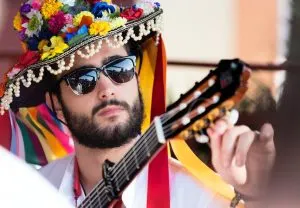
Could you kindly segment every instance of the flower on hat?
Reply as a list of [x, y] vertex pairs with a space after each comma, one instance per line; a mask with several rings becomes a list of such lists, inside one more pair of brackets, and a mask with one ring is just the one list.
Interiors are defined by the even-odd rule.
[[77, 0], [58, 0], [65, 5], [72, 6], [74, 6], [76, 1]]
[[64, 19], [65, 17], [65, 23], [68, 24], [72, 24], [73, 22], [73, 16], [70, 14], [65, 14]]
[[64, 26], [66, 22], [65, 18], [65, 14], [61, 11], [59, 11], [59, 12], [52, 16], [48, 22], [49, 26], [49, 30], [54, 34], [58, 34], [59, 32]]
[[22, 29], [18, 34], [19, 38], [23, 41], [26, 39], [25, 30], [26, 29]]
[[131, 20], [139, 19], [143, 14], [143, 9], [139, 8], [131, 7], [129, 8], [128, 8], [121, 12], [120, 16], [125, 18], [130, 21]]
[[114, 18], [110, 23], [111, 28], [112, 30], [120, 27], [125, 25], [127, 23], [127, 19], [122, 17], [116, 17], [118, 18]]
[[142, 2], [135, 4], [136, 5], [133, 7], [138, 8], [144, 9], [143, 10], [144, 15], [147, 15], [153, 12], [154, 12], [154, 8], [156, 7], [155, 3], [151, 1], [144, 1], [146, 2]]
[[32, 0], [32, 1], [31, 5], [33, 9], [38, 10], [42, 9], [41, 8], [41, 4], [40, 0]]
[[62, 37], [58, 36], [54, 36], [50, 39], [51, 45], [52, 46], [44, 46], [42, 55], [41, 59], [43, 60], [52, 58], [59, 54], [63, 53], [69, 47], [64, 41]]
[[65, 38], [69, 45], [72, 45], [77, 42], [81, 40], [80, 39], [84, 38], [84, 37], [88, 36], [88, 27], [86, 25], [82, 25], [79, 29], [77, 28], [66, 28], [67, 32], [65, 36]]
[[40, 54], [38, 52], [34, 51], [28, 51], [20, 57], [19, 62], [15, 65], [14, 66], [11, 70], [7, 72], [6, 76], [10, 79], [11, 79], [22, 70], [28, 66], [33, 64], [40, 60]]
[[85, 20], [85, 22], [88, 18], [90, 21], [91, 24], [93, 22], [95, 17], [94, 16], [91, 12], [87, 11], [82, 11], [73, 18], [73, 22], [74, 26], [78, 26], [82, 25], [82, 20]]
[[102, 1], [100, 0], [87, 0], [85, 1], [92, 5], [97, 3], [98, 2]]
[[7, 77], [10, 79], [11, 79], [22, 70], [19, 68], [13, 67], [12, 70], [11, 70], [7, 73]]
[[25, 15], [31, 11], [32, 6], [30, 4], [26, 3], [22, 5], [20, 9], [20, 13], [23, 15]]
[[40, 41], [38, 45], [38, 49], [39, 51], [43, 51], [44, 46], [47, 46], [49, 42], [49, 40], [44, 39]]
[[110, 26], [109, 22], [98, 20], [99, 21], [96, 21], [90, 25], [89, 32], [90, 35], [99, 35], [104, 36], [111, 30], [111, 26]]
[[38, 50], [39, 39], [35, 36], [35, 35], [27, 39], [27, 46], [29, 50], [34, 51]]
[[45, 19], [48, 19], [59, 11], [60, 11], [60, 9], [63, 5], [62, 3], [56, 0], [45, 0], [43, 6], [42, 4], [41, 12]]
[[103, 12], [114, 13], [116, 10], [114, 6], [110, 4], [109, 4], [106, 2], [99, 2], [95, 4], [92, 9], [92, 13], [96, 16], [94, 17], [100, 17], [100, 19], [103, 15]]
[[13, 25], [16, 30], [20, 32], [22, 29], [22, 19], [21, 14], [19, 11], [16, 16], [15, 16], [13, 21]]
[[32, 37], [34, 35], [38, 35], [38, 34], [41, 30], [43, 23], [43, 21], [42, 16], [40, 12], [36, 10], [33, 10], [26, 15], [29, 19], [29, 21], [25, 23], [22, 24], [23, 27], [26, 28], [25, 33], [28, 37]]

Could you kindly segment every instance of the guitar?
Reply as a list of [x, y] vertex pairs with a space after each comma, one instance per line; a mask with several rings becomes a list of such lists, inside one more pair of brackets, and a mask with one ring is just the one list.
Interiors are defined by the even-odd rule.
[[103, 166], [103, 178], [78, 207], [81, 208], [108, 207], [115, 203], [124, 190], [137, 175], [155, 156], [166, 143], [170, 139], [194, 139], [205, 134], [206, 129], [216, 120], [226, 115], [242, 98], [247, 90], [247, 85], [251, 71], [246, 67], [244, 63], [237, 59], [232, 60], [221, 60], [217, 68], [209, 73], [201, 82], [196, 82], [193, 88], [181, 96], [179, 100], [174, 103], [167, 108], [167, 112], [159, 116], [155, 117], [148, 130], [144, 133], [130, 150], [119, 162], [115, 164], [107, 160]]

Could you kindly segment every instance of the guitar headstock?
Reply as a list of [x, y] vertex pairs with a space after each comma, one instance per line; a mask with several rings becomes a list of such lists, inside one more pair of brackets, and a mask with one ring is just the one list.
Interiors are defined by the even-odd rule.
[[196, 82], [194, 87], [180, 97], [181, 98], [167, 108], [167, 113], [161, 116], [162, 123], [165, 135], [168, 139], [174, 137], [182, 139], [199, 138], [199, 136], [204, 135], [207, 128], [216, 120], [224, 116], [242, 99], [248, 88], [247, 84], [250, 77], [251, 71], [243, 62], [238, 59], [232, 60], [221, 60], [215, 70], [211, 70], [209, 74], [200, 82]]

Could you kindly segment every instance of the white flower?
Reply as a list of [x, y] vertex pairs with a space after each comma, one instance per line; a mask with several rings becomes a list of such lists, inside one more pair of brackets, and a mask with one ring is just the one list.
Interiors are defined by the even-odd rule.
[[154, 12], [154, 8], [153, 3], [149, 1], [150, 2], [146, 1], [148, 2], [137, 3], [136, 6], [136, 8], [140, 8], [143, 9], [143, 15], [147, 15], [153, 12]]
[[60, 2], [66, 5], [73, 6], [75, 5], [76, 0], [59, 0]]
[[35, 33], [35, 35], [39, 35], [38, 34], [41, 30], [42, 24], [43, 26], [43, 21], [42, 16], [40, 12], [36, 10], [31, 10], [26, 16], [28, 17], [29, 21], [26, 23], [22, 24], [23, 27], [26, 28], [25, 34], [29, 37], [32, 37]]
[[75, 28], [73, 24], [66, 24], [62, 29], [61, 31], [64, 33], [66, 33], [68, 28]]

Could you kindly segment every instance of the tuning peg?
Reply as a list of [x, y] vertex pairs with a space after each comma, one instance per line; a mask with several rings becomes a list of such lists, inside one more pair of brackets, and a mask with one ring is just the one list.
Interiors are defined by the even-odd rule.
[[232, 109], [230, 113], [229, 114], [228, 118], [231, 124], [235, 125], [237, 122], [239, 117], [239, 113], [236, 109]]
[[185, 140], [187, 140], [191, 138], [191, 136], [192, 138], [194, 134], [192, 130], [186, 130], [182, 132], [181, 133], [181, 137]]
[[198, 133], [194, 135], [195, 139], [197, 142], [202, 144], [210, 142], [209, 141], [209, 137], [207, 135], [203, 134], [198, 134]]
[[194, 92], [194, 97], [195, 99], [199, 97], [200, 95], [201, 97], [202, 92], [199, 90], [198, 90]]
[[208, 86], [210, 87], [214, 85], [215, 84], [215, 80], [214, 79], [210, 79], [208, 82]]

